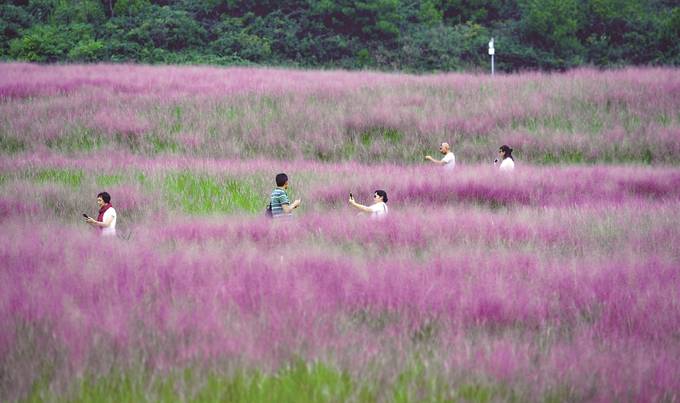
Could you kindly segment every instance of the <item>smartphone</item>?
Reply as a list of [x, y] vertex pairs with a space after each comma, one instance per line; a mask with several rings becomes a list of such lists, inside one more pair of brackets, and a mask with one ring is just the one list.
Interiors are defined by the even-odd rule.
[[353, 196], [351, 192], [349, 194], [350, 199], [353, 199]]
[[87, 218], [85, 219], [90, 218], [87, 214], [83, 213], [83, 215], [82, 213], [83, 217]]

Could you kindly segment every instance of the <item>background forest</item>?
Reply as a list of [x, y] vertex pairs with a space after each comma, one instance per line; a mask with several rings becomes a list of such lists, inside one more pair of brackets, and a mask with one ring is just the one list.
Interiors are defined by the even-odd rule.
[[674, 0], [375, 0], [259, 0], [9, 0], [0, 5], [0, 59], [40, 62], [129, 62], [172, 64], [258, 64], [295, 67], [396, 70], [413, 72], [487, 69], [489, 63], [486, 47], [490, 37], [495, 37], [498, 69], [505, 72], [534, 69], [559, 70], [585, 65], [608, 67], [624, 65], [680, 65], [680, 8]]

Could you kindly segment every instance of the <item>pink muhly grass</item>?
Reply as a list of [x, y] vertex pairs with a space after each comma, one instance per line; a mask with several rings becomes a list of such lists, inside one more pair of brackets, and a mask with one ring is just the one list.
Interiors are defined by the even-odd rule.
[[[33, 116], [28, 122], [53, 122], [67, 128], [87, 127], [106, 133], [139, 134], [145, 131], [174, 142], [174, 130], [193, 131], [203, 142], [191, 141], [187, 150], [191, 155], [207, 155], [240, 159], [263, 153], [270, 157], [281, 158], [388, 160], [398, 157], [413, 163], [413, 153], [449, 140], [460, 153], [460, 161], [481, 162], [501, 144], [513, 142], [526, 161], [539, 161], [546, 156], [572, 152], [588, 161], [629, 160], [672, 163], [674, 143], [666, 133], [677, 128], [678, 101], [671, 89], [680, 86], [677, 73], [671, 69], [635, 69], [601, 72], [584, 69], [553, 75], [531, 73], [494, 78], [477, 75], [443, 74], [426, 76], [337, 71], [321, 72], [258, 68], [162, 67], [119, 65], [75, 66], [40, 66], [12, 63], [0, 65], [0, 98], [7, 99], [0, 110], [7, 116], [7, 132], [15, 138], [34, 139], [46, 146], [53, 138], [43, 136], [41, 126], [22, 123], [23, 116]], [[362, 144], [360, 136], [387, 129], [399, 133], [401, 138]], [[624, 128], [619, 142], [606, 141], [617, 128]], [[115, 105], [127, 105], [134, 113], [111, 111]], [[72, 130], [63, 130], [57, 137], [69, 137]], [[114, 146], [124, 150], [130, 145], [123, 142]], [[34, 151], [41, 148], [32, 142], [29, 148]], [[62, 107], [66, 112], [52, 116]]]
[[371, 175], [355, 175], [344, 188], [335, 183], [326, 187], [319, 187], [314, 197], [332, 205], [346, 198], [347, 188], [356, 189], [360, 186], [368, 192], [378, 189], [386, 189], [393, 204], [416, 205], [421, 206], [466, 203], [494, 204], [504, 206], [520, 205], [541, 206], [586, 204], [594, 202], [616, 204], [639, 199], [644, 200], [649, 198], [675, 200], [679, 198], [680, 177], [675, 170], [657, 171], [657, 175], [643, 169], [627, 168], [589, 168], [585, 167], [539, 168], [523, 166], [512, 175], [503, 175], [489, 167], [462, 167], [455, 172], [445, 172], [427, 167], [409, 170], [385, 168], [383, 175], [375, 175], [376, 168]]
[[[138, 230], [133, 241], [107, 241], [84, 230], [47, 224], [35, 230], [14, 221], [6, 221], [0, 251], [6, 265], [1, 272], [4, 282], [15, 286], [1, 290], [0, 316], [7, 323], [46, 323], [73, 366], [81, 368], [96, 357], [100, 360], [131, 360], [142, 350], [147, 360], [160, 369], [199, 361], [214, 362], [233, 357], [274, 367], [297, 354], [319, 356], [331, 349], [334, 355], [351, 354], [346, 339], [364, 340], [361, 320], [345, 318], [384, 317], [386, 331], [408, 346], [429, 320], [435, 328], [433, 347], [445, 349], [448, 338], [477, 331], [491, 340], [478, 339], [481, 355], [466, 366], [499, 382], [522, 383], [537, 371], [545, 371], [538, 384], [550, 388], [550, 376], [562, 373], [549, 361], [550, 347], [570, 349], [569, 332], [585, 329], [584, 346], [570, 361], [574, 372], [591, 370], [585, 363], [597, 362], [602, 371], [615, 371], [621, 361], [607, 361], [596, 346], [600, 343], [631, 343], [638, 351], [672, 345], [677, 315], [677, 255], [651, 245], [639, 250], [637, 260], [597, 258], [600, 246], [582, 238], [584, 230], [599, 212], [596, 208], [574, 223], [573, 215], [522, 220], [530, 211], [511, 213], [436, 214], [395, 213], [380, 225], [349, 213], [303, 215], [287, 224], [240, 217], [202, 221], [180, 219]], [[643, 369], [636, 367], [613, 378], [596, 378], [597, 393], [623, 395], [628, 389], [622, 386]], [[512, 245], [537, 247], [571, 242], [596, 253], [590, 259], [587, 255], [555, 256], [549, 247], [538, 253], [513, 249]], [[659, 387], [670, 393], [678, 386], [667, 376], [668, 364], [651, 362], [664, 380], [654, 384], [649, 377], [634, 385], [640, 393]], [[557, 340], [547, 339], [547, 352], [537, 351], [511, 334], [537, 335], [550, 329], [557, 333]], [[15, 342], [10, 333], [2, 333], [0, 351], [12, 351]], [[347, 256], [342, 247], [365, 249], [365, 253]], [[506, 214], [512, 215], [506, 226], [493, 224]], [[293, 248], [279, 240], [295, 238], [299, 246]], [[624, 350], [605, 349], [622, 361]], [[588, 390], [585, 379], [576, 381], [574, 388]], [[494, 328], [505, 338], [493, 342]], [[420, 258], [412, 253], [424, 248]], [[528, 359], [538, 353], [539, 362]]]
[[[107, 375], [112, 367], [124, 371], [141, 365], [155, 377], [182, 367], [274, 370], [294, 359], [326, 361], [370, 384], [389, 385], [398, 379], [412, 359], [420, 360], [429, 379], [441, 379], [452, 388], [472, 384], [506, 387], [522, 399], [673, 401], [679, 395], [677, 326], [680, 320], [678, 263], [680, 178], [676, 168], [621, 166], [535, 166], [530, 161], [541, 154], [574, 150], [596, 160], [612, 150], [611, 143], [632, 155], [671, 155], [675, 148], [677, 97], [663, 89], [678, 86], [677, 72], [669, 69], [630, 69], [603, 73], [585, 69], [552, 75], [529, 73], [490, 81], [487, 77], [453, 74], [427, 76], [237, 68], [118, 66], [42, 66], [3, 63], [0, 67], [0, 113], [7, 117], [3, 131], [39, 146], [0, 158], [0, 283], [0, 315], [0, 387], [0, 400], [23, 399], [47, 366], [55, 375], [50, 386], [67, 385], [82, 374]], [[244, 213], [189, 218], [166, 204], [164, 182], [177, 173], [242, 181], [266, 198], [277, 172], [286, 171], [303, 205], [291, 220], [276, 222]], [[50, 143], [77, 134], [81, 125], [116, 141], [143, 142], [146, 134], [178, 142], [181, 154], [161, 154], [153, 158], [110, 144], [99, 150], [59, 154], [47, 149]], [[92, 212], [100, 174], [117, 176], [107, 187], [119, 212], [119, 227], [130, 239], [104, 239], [82, 223], [81, 211]], [[451, 138], [460, 165], [452, 173], [415, 163], [416, 154]], [[368, 205], [376, 188], [388, 191], [390, 214], [385, 221], [372, 220], [346, 205], [349, 192]], [[521, 151], [514, 174], [502, 175], [490, 165], [499, 141], [508, 139]], [[327, 159], [344, 152], [347, 139], [373, 163], [291, 160], [308, 154]], [[45, 169], [84, 172], [80, 185], [38, 179]], [[397, 130], [402, 138], [392, 149], [384, 128]], [[489, 151], [471, 145], [478, 136], [487, 136]], [[261, 148], [278, 150], [285, 161], [260, 152]]]
[[134, 138], [146, 132], [150, 129], [150, 126], [145, 122], [135, 118], [129, 111], [126, 114], [119, 111], [102, 111], [97, 114], [89, 125], [90, 128], [101, 131], [109, 136], [118, 135]]

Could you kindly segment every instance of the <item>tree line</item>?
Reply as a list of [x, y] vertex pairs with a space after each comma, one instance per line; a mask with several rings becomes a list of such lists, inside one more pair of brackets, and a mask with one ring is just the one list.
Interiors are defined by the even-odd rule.
[[559, 70], [584, 65], [608, 67], [626, 65], [680, 65], [680, 8], [676, 0], [9, 0], [0, 5], [0, 59], [40, 62], [130, 62], [175, 64], [190, 63], [227, 65], [256, 64], [299, 67], [396, 70], [417, 72], [475, 70], [488, 69], [487, 43], [491, 37], [495, 38], [497, 68], [503, 72], [534, 69]]

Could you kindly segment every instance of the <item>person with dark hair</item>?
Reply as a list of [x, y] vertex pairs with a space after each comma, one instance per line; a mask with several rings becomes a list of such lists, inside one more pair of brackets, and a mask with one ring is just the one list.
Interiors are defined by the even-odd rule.
[[514, 158], [512, 157], [512, 153], [513, 149], [506, 145], [502, 145], [499, 149], [498, 153], [499, 157], [494, 161], [494, 165], [498, 163], [500, 158], [500, 162], [499, 170], [502, 171], [509, 172], [514, 170]]
[[373, 204], [369, 206], [362, 205], [356, 202], [351, 192], [349, 198], [349, 204], [354, 207], [366, 213], [370, 213], [372, 218], [381, 218], [386, 216], [388, 212], [387, 203], [388, 199], [387, 194], [384, 190], [376, 190], [373, 194]]
[[98, 228], [101, 230], [101, 234], [105, 236], [116, 236], [116, 222], [117, 214], [111, 203], [111, 196], [106, 192], [102, 192], [97, 195], [97, 203], [100, 209], [99, 210], [98, 218], [96, 220], [90, 216], [86, 217], [86, 223]]
[[456, 161], [455, 160], [455, 156], [451, 150], [450, 144], [444, 142], [440, 144], [439, 152], [445, 156], [440, 160], [435, 159], [429, 155], [425, 156], [425, 159], [437, 165], [444, 166], [447, 170], [451, 170], [455, 168]]
[[299, 207], [301, 200], [297, 199], [291, 204], [286, 191], [289, 187], [287, 174], [281, 173], [275, 176], [276, 187], [273, 190], [270, 196], [270, 205], [271, 215], [273, 218], [277, 218], [291, 216], [293, 210]]

